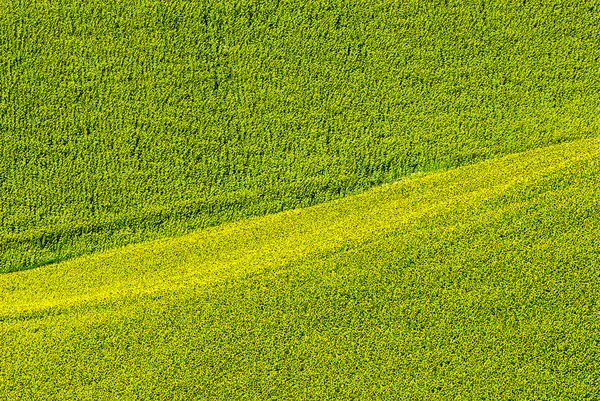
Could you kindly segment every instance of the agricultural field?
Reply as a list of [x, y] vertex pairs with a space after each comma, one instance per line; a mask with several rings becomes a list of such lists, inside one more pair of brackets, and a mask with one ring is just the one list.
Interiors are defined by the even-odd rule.
[[506, 0], [371, 0], [128, 0], [5, 0], [0, 2], [0, 400], [600, 400], [600, 74], [600, 5], [588, 1]]
[[0, 3], [0, 273], [24, 270], [86, 254], [155, 239], [175, 237], [202, 228], [330, 201], [417, 173], [447, 169], [534, 148], [596, 136], [598, 131], [600, 67], [600, 11], [592, 1], [414, 1], [279, 0], [127, 1], [5, 0]]
[[496, 400], [597, 399], [600, 383], [600, 308], [600, 288], [598, 234], [600, 227], [600, 139], [572, 142], [442, 172], [425, 174], [331, 202], [200, 230], [172, 239], [147, 242], [0, 277], [0, 392], [4, 399], [223, 399], [391, 399], [492, 399]]

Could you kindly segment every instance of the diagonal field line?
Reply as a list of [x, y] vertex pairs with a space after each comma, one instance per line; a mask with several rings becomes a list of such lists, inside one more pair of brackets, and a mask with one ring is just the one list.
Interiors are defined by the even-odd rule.
[[281, 267], [312, 254], [330, 251], [346, 244], [385, 234], [395, 230], [406, 230], [418, 219], [453, 210], [469, 209], [481, 202], [501, 194], [514, 185], [531, 182], [550, 172], [559, 170], [575, 162], [600, 157], [600, 140], [583, 140], [522, 153], [442, 172], [433, 173], [372, 189], [362, 194], [311, 207], [246, 220], [194, 232], [185, 236], [132, 245], [106, 252], [85, 256], [33, 270], [14, 273], [0, 276], [0, 318], [22, 313], [68, 307], [107, 300], [137, 296], [223, 281], [239, 275]]

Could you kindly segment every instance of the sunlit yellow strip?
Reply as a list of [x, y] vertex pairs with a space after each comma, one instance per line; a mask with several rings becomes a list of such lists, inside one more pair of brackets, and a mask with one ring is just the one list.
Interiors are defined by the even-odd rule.
[[599, 157], [600, 151], [600, 140], [585, 140], [527, 152], [452, 170], [430, 174], [379, 187], [358, 195], [309, 208], [290, 211], [251, 219], [199, 231], [180, 237], [133, 245], [71, 260], [37, 269], [0, 276], [0, 316], [8, 316], [20, 313], [145, 294], [220, 281], [239, 275], [267, 268], [276, 268], [314, 253], [326, 252], [349, 242], [362, 241], [387, 232], [401, 229], [415, 219], [453, 209], [463, 209], [502, 193], [512, 185], [529, 182], [580, 160]]

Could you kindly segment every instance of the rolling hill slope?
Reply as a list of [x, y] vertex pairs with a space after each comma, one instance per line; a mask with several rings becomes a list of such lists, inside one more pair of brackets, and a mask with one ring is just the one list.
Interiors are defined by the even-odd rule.
[[600, 247], [600, 140], [579, 140], [440, 172], [419, 175], [332, 202], [192, 232], [184, 236], [133, 245], [30, 270], [0, 276], [0, 392], [4, 399], [393, 399], [596, 399], [600, 394]]
[[596, 89], [600, 80], [600, 8], [586, 1], [392, 1], [208, 0], [204, 1], [92, 0], [83, 2], [6, 0], [0, 3], [0, 273], [26, 269], [97, 251], [153, 239], [177, 236], [193, 229], [325, 202], [415, 173], [454, 167], [525, 150], [597, 135], [600, 95]]

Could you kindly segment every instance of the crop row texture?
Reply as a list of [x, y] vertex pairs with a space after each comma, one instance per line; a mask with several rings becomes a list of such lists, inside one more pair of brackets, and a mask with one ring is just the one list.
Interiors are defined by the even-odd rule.
[[0, 389], [1, 400], [332, 400], [445, 400], [468, 399], [503, 400], [597, 400], [600, 378], [600, 287], [598, 234], [600, 227], [600, 138], [562, 144], [373, 188], [361, 194], [311, 207], [239, 221], [174, 238], [88, 255], [44, 268], [0, 276]]
[[496, 156], [596, 134], [598, 126], [600, 62], [599, 8], [579, 1], [371, 1], [154, 1], [146, 0], [34, 1], [7, 0], [0, 4], [0, 273], [29, 268], [78, 255], [139, 241], [181, 234], [190, 230], [257, 215], [314, 204], [353, 193], [417, 172], [463, 165]]

